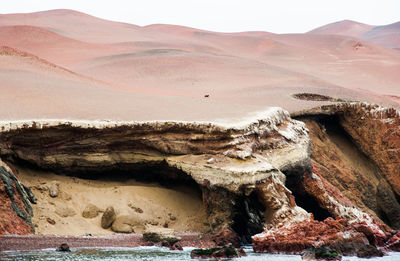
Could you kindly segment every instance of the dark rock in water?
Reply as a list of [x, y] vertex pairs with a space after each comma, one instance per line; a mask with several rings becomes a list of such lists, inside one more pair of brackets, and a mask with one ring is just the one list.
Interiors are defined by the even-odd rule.
[[71, 251], [68, 244], [64, 243], [60, 245], [56, 250], [56, 251], [65, 252], [69, 252]]
[[212, 239], [216, 244], [218, 246], [225, 246], [229, 244], [229, 243], [233, 245], [234, 247], [239, 248], [240, 246], [240, 240], [237, 234], [231, 230], [229, 229], [225, 229], [215, 234]]
[[305, 260], [341, 260], [342, 258], [337, 251], [333, 250], [326, 246], [321, 246], [319, 247], [311, 247], [305, 250], [302, 254], [302, 259]]
[[369, 244], [365, 244], [357, 242], [331, 242], [327, 244], [330, 248], [335, 250], [339, 253], [344, 256], [349, 256], [368, 257], [379, 257], [383, 256], [383, 252], [375, 247], [375, 246]]
[[175, 243], [171, 246], [168, 248], [171, 250], [177, 250], [182, 251], [183, 249], [182, 245], [178, 242]]
[[231, 244], [228, 245], [223, 247], [219, 247], [206, 249], [195, 249], [191, 251], [191, 258], [195, 259], [212, 258], [236, 258], [244, 256], [246, 256], [246, 254], [242, 248], [235, 249]]
[[375, 247], [371, 245], [362, 245], [357, 251], [357, 257], [364, 258], [377, 257], [381, 257], [383, 256], [383, 252]]
[[162, 243], [164, 247], [165, 246], [169, 246], [168, 247], [172, 246], [176, 243], [181, 240], [181, 237], [174, 235], [173, 230], [164, 228], [148, 228], [144, 234], [143, 232], [143, 239], [149, 242], [156, 243]]

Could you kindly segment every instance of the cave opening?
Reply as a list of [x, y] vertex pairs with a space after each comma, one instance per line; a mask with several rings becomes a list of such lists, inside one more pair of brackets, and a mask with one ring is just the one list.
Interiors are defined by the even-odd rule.
[[236, 199], [236, 203], [233, 210], [233, 222], [232, 229], [237, 233], [241, 240], [241, 244], [245, 245], [253, 243], [251, 237], [256, 234], [261, 233], [264, 229], [264, 214], [266, 209], [257, 196], [256, 192], [252, 192], [249, 196], [240, 196]]
[[313, 214], [315, 220], [322, 221], [329, 217], [333, 217], [328, 210], [321, 207], [316, 199], [311, 195], [306, 192], [302, 186], [302, 182], [300, 178], [297, 178], [291, 175], [291, 178], [287, 178], [285, 185], [292, 193], [295, 199], [296, 205], [302, 208], [308, 212]]
[[[18, 176], [19, 180], [31, 188], [37, 200], [37, 205], [34, 205], [34, 222], [39, 228], [37, 233], [54, 233], [53, 229], [59, 229], [59, 233], [63, 235], [70, 235], [91, 233], [106, 234], [110, 232], [102, 228], [99, 223], [87, 222], [87, 218], [83, 217], [83, 211], [88, 205], [92, 204], [103, 211], [110, 206], [114, 207], [117, 218], [124, 218], [133, 224], [131, 228], [133, 233], [141, 233], [146, 225], [171, 229], [177, 232], [192, 231], [203, 233], [207, 232], [210, 228], [206, 206], [203, 204], [202, 187], [190, 175], [178, 168], [169, 166], [167, 162], [163, 161], [151, 162], [151, 164], [142, 164], [120, 165], [104, 169], [100, 167], [94, 171], [70, 171], [66, 172], [40, 168], [36, 165], [22, 160], [13, 159], [5, 162]], [[56, 226], [47, 226], [46, 219], [40, 219], [41, 216], [49, 216], [56, 222]], [[74, 232], [66, 228], [71, 224], [81, 224]], [[108, 229], [116, 233], [126, 233], [118, 227]], [[57, 195], [51, 196], [50, 188], [57, 187]], [[68, 210], [68, 220], [63, 216], [64, 210]], [[133, 222], [132, 220], [139, 220], [142, 225]], [[100, 218], [101, 213], [94, 218]]]
[[202, 202], [202, 188], [192, 177], [182, 170], [168, 165], [166, 161], [152, 162], [154, 163], [119, 164], [112, 167], [83, 169], [73, 168], [66, 170], [55, 170], [42, 168], [25, 160], [18, 158], [2, 158], [17, 174], [21, 171], [31, 170], [36, 173], [47, 172], [52, 172], [57, 175], [80, 179], [90, 181], [113, 182], [126, 183], [131, 180], [152, 186], [152, 184], [156, 184], [164, 188], [179, 191], [185, 194], [189, 194]]
[[86, 180], [113, 181], [123, 182], [129, 180], [133, 180], [145, 183], [156, 183], [168, 188], [179, 186], [186, 186], [192, 188], [201, 199], [201, 187], [192, 177], [182, 170], [168, 165], [166, 161], [160, 161], [149, 163], [121, 164], [117, 164], [111, 167], [105, 167], [89, 168], [85, 169], [81, 168], [59, 169], [50, 169], [42, 168], [28, 161], [18, 158], [2, 158], [2, 160], [6, 162], [18, 173], [20, 168], [29, 169], [37, 171], [51, 171], [58, 175], [65, 176], [74, 177]]
[[293, 193], [297, 205], [302, 208], [306, 210], [308, 212], [313, 214], [315, 220], [322, 221], [326, 219], [327, 218], [332, 217], [328, 210], [325, 209], [320, 207], [318, 203], [313, 196], [310, 195], [306, 193], [302, 194]]

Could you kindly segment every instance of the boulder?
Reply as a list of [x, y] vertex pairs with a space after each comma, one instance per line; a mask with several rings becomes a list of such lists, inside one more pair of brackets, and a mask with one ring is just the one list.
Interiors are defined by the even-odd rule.
[[75, 210], [69, 207], [65, 206], [57, 206], [57, 208], [55, 212], [55, 213], [61, 217], [71, 217], [76, 215], [76, 214]]
[[243, 256], [247, 256], [243, 249], [239, 248], [239, 249], [234, 248], [231, 244], [228, 245], [223, 247], [219, 247], [206, 249], [195, 249], [191, 251], [191, 258], [196, 259], [200, 259], [219, 258], [238, 258]]
[[400, 231], [399, 231], [395, 234], [388, 240], [387, 245], [387, 249], [388, 249], [392, 251], [400, 252]]
[[61, 244], [56, 250], [56, 251], [65, 252], [69, 252], [71, 251], [69, 245], [65, 243]]
[[216, 244], [218, 246], [225, 246], [229, 244], [231, 244], [235, 247], [240, 247], [240, 240], [237, 234], [230, 229], [225, 229], [221, 231], [220, 232], [213, 235], [212, 239]]
[[148, 227], [143, 235], [143, 239], [150, 242], [155, 243], [165, 242], [170, 246], [174, 245], [177, 242], [181, 240], [182, 239], [178, 236], [174, 235], [174, 231], [171, 229], [162, 228], [154, 227]]
[[108, 229], [112, 225], [116, 218], [116, 216], [114, 208], [111, 205], [109, 208], [108, 206], [102, 216], [101, 221], [101, 227], [105, 229]]
[[116, 217], [116, 218], [111, 227], [114, 232], [123, 233], [130, 233], [134, 232], [138, 233], [144, 231], [145, 227], [144, 225], [146, 221], [138, 215], [130, 214], [132, 215], [125, 215]]
[[337, 251], [333, 250], [328, 247], [324, 246], [320, 246], [318, 247], [311, 247], [305, 250], [301, 255], [303, 260], [341, 260], [342, 258]]
[[82, 213], [82, 216], [85, 218], [94, 218], [98, 216], [100, 209], [96, 206], [92, 204], [88, 204], [85, 208]]
[[314, 247], [326, 246], [342, 255], [364, 255], [364, 251], [372, 255], [379, 256], [381, 255], [372, 244], [371, 246], [368, 239], [365, 234], [356, 230], [353, 225], [342, 219], [335, 220], [330, 217], [321, 222], [313, 220], [304, 221], [299, 223], [295, 223], [287, 226], [274, 228], [253, 237], [253, 248], [255, 252], [294, 254], [299, 254], [307, 248]]
[[51, 182], [48, 186], [49, 196], [55, 198], [53, 197], [57, 197], [59, 194], [59, 183], [56, 181]]
[[381, 257], [384, 255], [382, 251], [371, 245], [363, 245], [359, 247], [356, 254], [357, 254], [357, 257], [362, 258], [380, 257]]

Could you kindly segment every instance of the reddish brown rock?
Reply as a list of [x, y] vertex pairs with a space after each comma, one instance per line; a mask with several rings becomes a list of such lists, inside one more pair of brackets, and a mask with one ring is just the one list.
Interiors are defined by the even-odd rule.
[[[352, 223], [366, 221], [371, 228], [375, 220], [383, 224], [383, 220], [394, 229], [400, 228], [400, 205], [396, 199], [396, 185], [399, 181], [397, 173], [400, 168], [399, 148], [396, 140], [400, 139], [396, 134], [400, 127], [399, 113], [392, 109], [387, 109], [371, 105], [359, 103], [353, 103], [321, 107], [320, 115], [316, 118], [311, 118], [304, 120], [309, 130], [313, 146], [312, 158], [313, 162], [313, 173], [304, 175], [302, 186], [307, 193], [316, 199], [320, 207], [326, 210], [335, 218], [343, 218], [348, 220]], [[320, 116], [325, 113], [331, 116]], [[382, 240], [376, 243], [382, 244]], [[386, 227], [381, 230], [388, 230]]]
[[397, 195], [400, 195], [400, 170], [399, 166], [400, 160], [400, 122], [399, 111], [392, 108], [383, 108], [376, 105], [364, 104], [348, 105], [340, 109], [341, 114], [340, 123], [362, 149], [379, 167], [382, 171], [384, 176], [393, 188]]
[[215, 242], [217, 246], [224, 246], [229, 244], [229, 243], [233, 245], [233, 246], [237, 248], [240, 247], [240, 241], [238, 235], [230, 229], [225, 229], [215, 234], [212, 238], [214, 242]]
[[31, 217], [33, 214], [30, 201], [34, 202], [34, 197], [30, 190], [20, 183], [16, 177], [9, 168], [4, 166], [4, 163], [0, 162], [0, 231], [0, 235], [5, 234], [15, 234], [22, 235], [35, 233], [31, 221]]
[[344, 255], [358, 255], [358, 249], [366, 248], [363, 246], [374, 247], [370, 245], [366, 235], [358, 231], [344, 219], [336, 219], [328, 218], [322, 222], [313, 220], [304, 221], [299, 223], [275, 228], [253, 237], [253, 248], [255, 252], [280, 253], [299, 254], [304, 250], [310, 247], [316, 247], [326, 245]]
[[[389, 233], [381, 234], [382, 229], [379, 230], [375, 227], [367, 226], [369, 225], [365, 223], [367, 222], [359, 222], [352, 224], [352, 225], [356, 231], [363, 233], [367, 238], [368, 239], [370, 244], [376, 246], [384, 246], [384, 245], [388, 238]], [[382, 227], [380, 224], [377, 226]]]
[[392, 251], [400, 252], [400, 231], [399, 231], [389, 239], [387, 243], [387, 249], [391, 250]]

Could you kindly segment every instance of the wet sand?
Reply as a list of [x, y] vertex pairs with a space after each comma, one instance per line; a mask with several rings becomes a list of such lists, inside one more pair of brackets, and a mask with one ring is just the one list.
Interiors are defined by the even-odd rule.
[[[127, 247], [150, 246], [154, 244], [144, 241], [141, 234], [122, 235], [97, 236], [64, 236], [42, 235], [24, 235], [26, 236], [10, 235], [0, 236], [0, 251], [17, 250], [35, 250], [52, 248], [56, 248], [63, 243], [67, 243], [71, 248], [92, 247]], [[214, 247], [215, 245], [211, 238], [211, 236], [198, 233], [177, 233], [182, 239], [180, 242], [183, 247]]]

